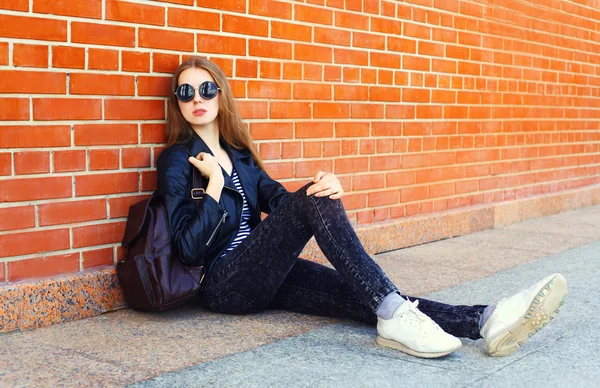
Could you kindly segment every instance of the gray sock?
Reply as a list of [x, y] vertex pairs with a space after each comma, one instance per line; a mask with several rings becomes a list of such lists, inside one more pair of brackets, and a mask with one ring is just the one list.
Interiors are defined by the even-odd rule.
[[480, 319], [479, 326], [480, 331], [490, 316], [493, 312], [496, 306], [497, 305], [488, 305], [484, 310]]
[[376, 311], [377, 316], [383, 319], [391, 319], [396, 311], [406, 300], [402, 297], [396, 292], [393, 292], [386, 296]]

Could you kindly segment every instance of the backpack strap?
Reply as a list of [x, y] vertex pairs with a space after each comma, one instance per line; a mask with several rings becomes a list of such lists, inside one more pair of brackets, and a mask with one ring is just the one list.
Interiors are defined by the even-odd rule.
[[[201, 174], [199, 170], [194, 166], [192, 166], [192, 188], [190, 192], [191, 198], [195, 200], [202, 199], [205, 194], [205, 189], [203, 188]], [[188, 148], [187, 150], [189, 155], [193, 156]]]

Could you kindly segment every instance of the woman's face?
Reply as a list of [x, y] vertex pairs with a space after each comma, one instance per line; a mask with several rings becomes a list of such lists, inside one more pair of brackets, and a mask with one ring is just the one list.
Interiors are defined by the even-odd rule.
[[219, 108], [219, 92], [214, 99], [207, 100], [199, 95], [198, 87], [205, 81], [215, 82], [213, 78], [208, 71], [200, 68], [189, 68], [180, 73], [178, 80], [178, 86], [186, 83], [195, 88], [194, 97], [191, 101], [185, 102], [178, 101], [179, 108], [184, 118], [191, 124], [194, 129], [198, 129], [214, 122], [218, 114]]

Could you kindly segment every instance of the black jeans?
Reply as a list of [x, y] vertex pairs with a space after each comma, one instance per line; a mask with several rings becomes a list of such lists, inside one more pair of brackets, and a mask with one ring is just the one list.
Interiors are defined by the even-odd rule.
[[[341, 201], [306, 195], [308, 184], [291, 195], [272, 213], [261, 222], [243, 242], [225, 256], [217, 260], [206, 279], [200, 296], [211, 311], [232, 314], [243, 314], [254, 313], [268, 309], [281, 309], [315, 315], [351, 319], [371, 324], [378, 322], [375, 311], [386, 296], [398, 290], [381, 269], [365, 251], [348, 219]], [[479, 321], [485, 306], [453, 306], [419, 298], [419, 309], [430, 317], [447, 332], [458, 337], [479, 338]], [[335, 269], [299, 258], [299, 254], [313, 235], [325, 255]]]

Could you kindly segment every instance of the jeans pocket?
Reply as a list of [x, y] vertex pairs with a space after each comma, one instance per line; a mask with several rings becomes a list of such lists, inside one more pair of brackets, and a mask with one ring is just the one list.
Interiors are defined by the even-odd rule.
[[205, 300], [206, 306], [212, 311], [227, 314], [244, 314], [255, 313], [259, 311], [256, 307], [256, 305], [254, 301], [236, 292], [231, 292], [225, 296], [213, 299]]

